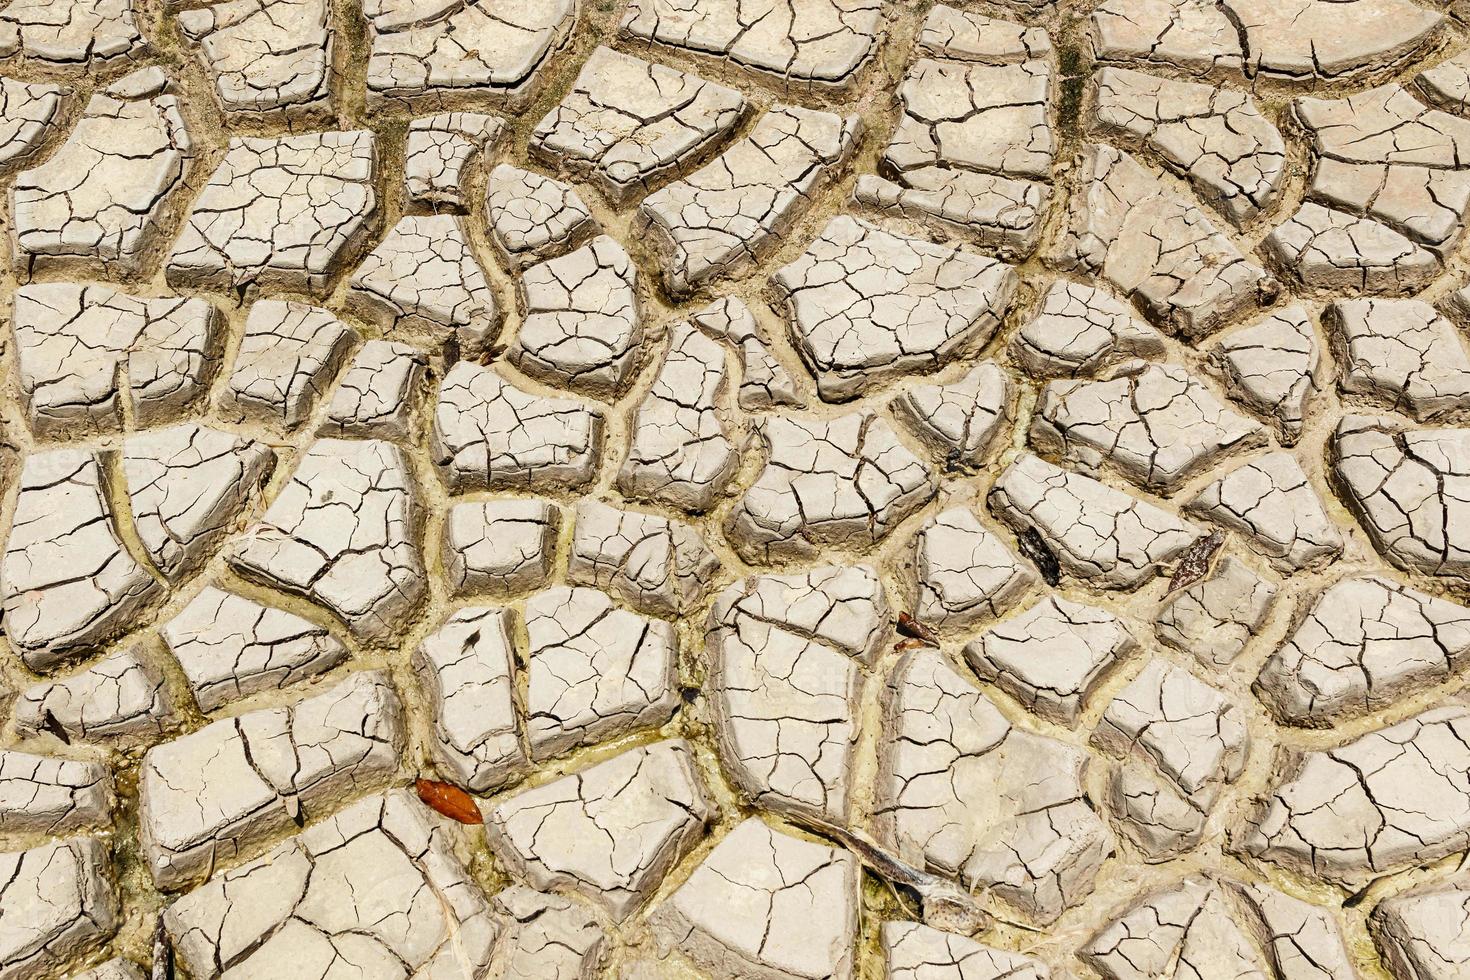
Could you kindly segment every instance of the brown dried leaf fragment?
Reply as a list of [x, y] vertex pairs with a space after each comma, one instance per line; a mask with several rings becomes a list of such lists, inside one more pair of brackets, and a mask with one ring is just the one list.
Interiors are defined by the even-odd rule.
[[415, 781], [415, 788], [421, 801], [437, 812], [461, 823], [474, 825], [483, 824], [483, 818], [473, 798], [463, 790], [447, 782], [420, 778]]
[[1214, 557], [1223, 545], [1225, 538], [1223, 531], [1215, 530], [1191, 546], [1181, 555], [1169, 582], [1168, 593], [1190, 586], [1203, 579], [1209, 572]]
[[922, 641], [925, 645], [938, 646], [939, 642], [936, 634], [933, 629], [912, 617], [908, 612], [899, 611], [897, 619], [897, 631], [903, 636]]

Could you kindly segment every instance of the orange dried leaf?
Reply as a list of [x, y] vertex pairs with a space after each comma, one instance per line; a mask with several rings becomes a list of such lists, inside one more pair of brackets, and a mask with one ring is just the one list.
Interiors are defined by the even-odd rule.
[[449, 783], [419, 778], [416, 782], [416, 789], [420, 799], [427, 805], [441, 814], [464, 824], [483, 824], [483, 818], [473, 798], [463, 790]]

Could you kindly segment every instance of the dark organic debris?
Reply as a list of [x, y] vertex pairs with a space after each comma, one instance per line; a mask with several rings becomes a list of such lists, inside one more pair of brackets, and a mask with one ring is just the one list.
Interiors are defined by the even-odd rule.
[[1035, 564], [1047, 585], [1055, 587], [1059, 584], [1061, 575], [1060, 565], [1055, 555], [1040, 534], [1035, 528], [1027, 528], [1018, 535], [1018, 544], [1023, 554]]
[[1214, 557], [1224, 543], [1225, 535], [1221, 530], [1215, 530], [1186, 550], [1180, 558], [1170, 579], [1168, 590], [1170, 592], [1187, 587], [1204, 578], [1209, 571]]
[[149, 980], [175, 980], [174, 950], [165, 926], [164, 917], [160, 914], [157, 920], [152, 941], [152, 965]]

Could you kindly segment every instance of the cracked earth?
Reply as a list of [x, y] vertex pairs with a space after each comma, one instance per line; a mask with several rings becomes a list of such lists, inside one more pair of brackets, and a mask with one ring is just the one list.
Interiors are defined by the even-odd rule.
[[0, 283], [0, 980], [1470, 980], [1470, 12], [1458, 0], [0, 0], [0, 232], [10, 244]]

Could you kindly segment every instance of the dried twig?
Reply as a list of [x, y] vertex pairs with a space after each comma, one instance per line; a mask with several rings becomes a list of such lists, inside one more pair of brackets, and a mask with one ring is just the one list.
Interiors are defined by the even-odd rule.
[[922, 905], [922, 917], [925, 923], [942, 930], [973, 936], [988, 926], [991, 917], [979, 905], [971, 894], [952, 881], [930, 874], [909, 864], [860, 831], [839, 826], [810, 815], [801, 815], [797, 819], [852, 851], [869, 869], [885, 880], [912, 890], [919, 895]]

